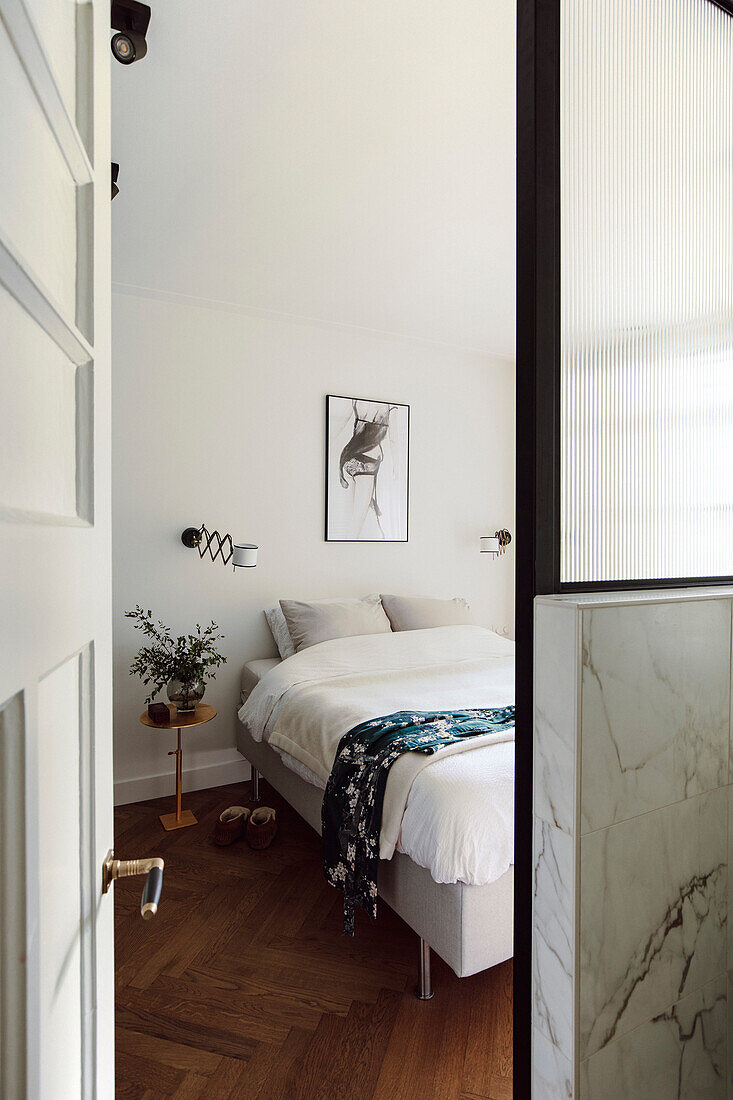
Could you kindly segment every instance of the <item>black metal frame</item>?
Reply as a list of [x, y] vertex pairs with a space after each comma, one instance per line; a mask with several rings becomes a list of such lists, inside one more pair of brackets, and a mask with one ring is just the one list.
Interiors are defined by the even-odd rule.
[[[516, 605], [516, 727], [514, 1007], [514, 1096], [522, 1100], [531, 1096], [532, 839], [533, 821], [533, 619], [536, 594], [731, 584], [733, 578], [683, 578], [570, 584], [560, 580], [560, 0], [518, 0], [517, 77], [517, 396]], [[733, 17], [733, 0], [704, 0], [711, 2]]]
[[[351, 543], [406, 544], [409, 540], [410, 492], [410, 451], [411, 409], [410, 405], [400, 402], [379, 401], [373, 398], [351, 397], [335, 394], [326, 394], [325, 446], [325, 455], [324, 462], [325, 472], [324, 541], [337, 544]], [[352, 402], [365, 402], [388, 405], [407, 409], [407, 453], [406, 476], [407, 481], [406, 492], [406, 537], [402, 539], [340, 539], [330, 538], [328, 521], [329, 511], [329, 480], [330, 402], [333, 398]]]
[[517, 249], [516, 488], [516, 739], [513, 1077], [515, 1098], [531, 1096], [532, 845], [533, 697], [533, 612], [535, 595], [556, 591], [559, 579], [559, 516], [554, 503], [559, 498], [560, 228], [560, 0], [518, 0], [517, 85]]
[[[560, 418], [560, 168], [560, 0], [519, 0], [518, 49], [518, 186], [517, 449], [520, 463], [520, 441], [530, 426], [520, 406], [523, 392], [535, 391], [536, 405], [535, 435], [536, 467], [534, 478], [536, 529], [533, 547], [537, 586], [534, 594], [733, 585], [733, 576], [622, 579], [573, 582], [561, 580]], [[733, 0], [702, 0], [709, 2], [733, 17]], [[533, 236], [535, 255], [521, 256]], [[520, 385], [520, 363], [525, 358], [524, 378]], [[528, 342], [534, 343], [530, 356]], [[517, 491], [522, 496], [518, 476]]]

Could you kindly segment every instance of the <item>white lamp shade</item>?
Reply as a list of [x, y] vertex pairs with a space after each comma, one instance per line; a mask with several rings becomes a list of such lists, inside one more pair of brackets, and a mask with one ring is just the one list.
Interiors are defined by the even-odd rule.
[[500, 549], [499, 539], [498, 535], [492, 535], [490, 536], [484, 536], [480, 537], [480, 552], [485, 553], [498, 553]]
[[258, 546], [253, 544], [233, 544], [233, 556], [232, 560], [235, 567], [256, 567], [258, 559]]

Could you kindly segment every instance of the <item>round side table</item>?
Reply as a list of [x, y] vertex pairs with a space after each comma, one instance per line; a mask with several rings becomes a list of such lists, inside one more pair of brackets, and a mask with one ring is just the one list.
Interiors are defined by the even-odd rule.
[[182, 810], [182, 762], [181, 729], [202, 725], [214, 718], [217, 713], [216, 708], [207, 704], [198, 704], [193, 712], [179, 713], [174, 705], [168, 703], [169, 717], [168, 723], [155, 723], [149, 717], [147, 711], [140, 715], [140, 723], [157, 730], [166, 731], [177, 730], [177, 748], [167, 754], [176, 756], [176, 812], [159, 816], [164, 829], [168, 831], [196, 824], [197, 819], [191, 810]]

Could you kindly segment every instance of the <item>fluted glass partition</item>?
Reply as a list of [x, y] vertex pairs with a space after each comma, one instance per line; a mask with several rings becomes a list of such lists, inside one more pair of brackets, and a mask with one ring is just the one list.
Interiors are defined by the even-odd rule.
[[733, 575], [733, 17], [708, 0], [562, 0], [561, 227], [561, 581], [573, 583]]

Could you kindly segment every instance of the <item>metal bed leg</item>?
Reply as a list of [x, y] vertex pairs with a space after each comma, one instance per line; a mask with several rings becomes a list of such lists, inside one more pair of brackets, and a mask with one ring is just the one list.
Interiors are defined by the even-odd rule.
[[251, 766], [252, 788], [252, 800], [257, 802], [260, 801], [260, 773], [256, 770], [254, 766]]
[[424, 1001], [432, 999], [433, 993], [431, 978], [431, 962], [430, 947], [425, 939], [420, 938], [419, 945], [418, 976], [418, 983], [416, 991], [416, 995], [419, 1000]]

